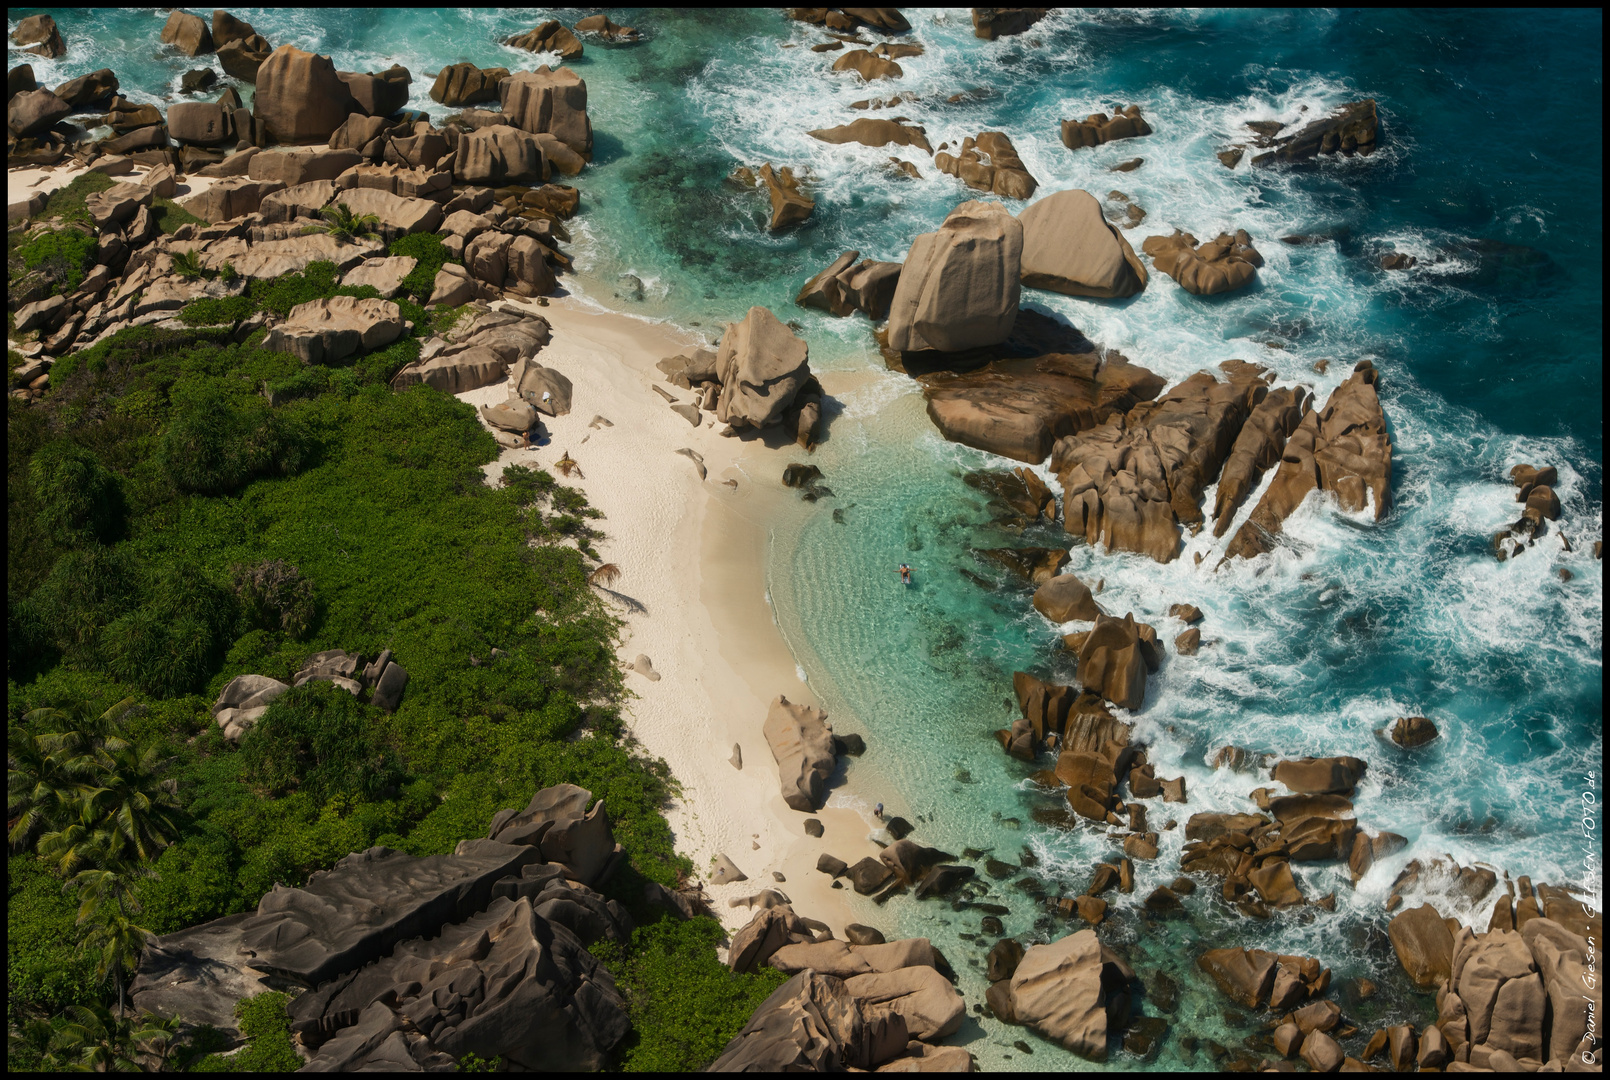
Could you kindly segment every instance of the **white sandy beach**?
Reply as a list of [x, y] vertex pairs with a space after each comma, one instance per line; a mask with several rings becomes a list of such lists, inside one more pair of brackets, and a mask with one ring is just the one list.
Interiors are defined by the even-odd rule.
[[[824, 851], [852, 863], [878, 850], [866, 837], [872, 824], [854, 810], [828, 807], [818, 814], [826, 833], [818, 840], [804, 834], [806, 815], [790, 809], [781, 798], [778, 769], [761, 731], [767, 708], [777, 694], [816, 705], [768, 609], [763, 563], [767, 506], [791, 496], [778, 483], [783, 467], [804, 453], [795, 446], [771, 449], [756, 439], [721, 438], [710, 412], [696, 430], [650, 387], [657, 384], [684, 402], [691, 396], [664, 382], [654, 363], [700, 343], [671, 327], [590, 310], [564, 297], [531, 309], [550, 321], [554, 338], [537, 359], [572, 379], [575, 394], [569, 415], [543, 421], [552, 438], [539, 448], [507, 450], [485, 472], [494, 479], [508, 463], [549, 469], [568, 451], [584, 476], [571, 479], [605, 515], [599, 553], [623, 571], [613, 590], [639, 604], [610, 601], [625, 623], [620, 654], [624, 664], [645, 653], [661, 677], [658, 682], [627, 672], [629, 726], [646, 751], [667, 761], [683, 795], [668, 812], [678, 850], [692, 858], [699, 875], [707, 880], [713, 857], [725, 852], [748, 877], [746, 882], [708, 887], [721, 920], [730, 927], [742, 926], [752, 912], [728, 907], [728, 901], [774, 886], [790, 897], [797, 913], [828, 923], [840, 937], [846, 923], [869, 920], [877, 909], [847, 888], [836, 891], [814, 865]], [[507, 397], [506, 382], [458, 396], [479, 407]], [[701, 482], [693, 461], [675, 451], [686, 446], [702, 455], [709, 476]], [[728, 763], [734, 742], [742, 746], [742, 770]], [[595, 415], [607, 418], [614, 426], [589, 427]]]
[[[494, 482], [508, 463], [549, 469], [568, 450], [583, 474], [571, 479], [605, 515], [599, 553], [623, 571], [613, 590], [632, 601], [608, 601], [625, 623], [620, 654], [623, 665], [646, 653], [661, 677], [657, 682], [629, 670], [628, 725], [647, 753], [667, 760], [682, 796], [668, 811], [678, 850], [693, 859], [698, 876], [707, 881], [714, 856], [724, 852], [749, 876], [746, 882], [707, 887], [721, 920], [731, 928], [749, 921], [749, 908], [729, 908], [728, 901], [774, 886], [790, 897], [798, 913], [826, 922], [842, 937], [844, 924], [874, 917], [875, 907], [846, 888], [836, 890], [815, 868], [818, 855], [827, 851], [851, 863], [878, 850], [866, 837], [874, 823], [850, 809], [826, 808], [817, 815], [826, 831], [820, 840], [804, 835], [805, 816], [782, 801], [777, 767], [761, 731], [767, 708], [776, 695], [819, 705], [799, 675], [767, 602], [764, 566], [767, 509], [791, 497], [778, 483], [784, 466], [804, 453], [794, 445], [771, 450], [760, 439], [721, 438], [711, 413], [696, 430], [650, 387], [657, 384], [684, 402], [692, 396], [665, 383], [654, 363], [702, 342], [669, 326], [591, 310], [573, 299], [556, 298], [545, 307], [527, 304], [553, 327], [553, 340], [537, 358], [573, 380], [572, 413], [543, 423], [552, 438], [538, 448], [507, 450], [485, 472]], [[9, 170], [8, 202], [60, 188], [86, 170], [58, 167]], [[498, 403], [508, 395], [506, 381], [459, 396], [476, 406]], [[703, 455], [708, 477], [701, 481], [693, 461], [675, 451], [685, 446]], [[185, 178], [178, 197], [206, 189], [208, 178]], [[728, 763], [734, 743], [742, 747], [742, 770]], [[141, 167], [119, 179], [135, 183], [147, 170]], [[600, 414], [614, 426], [588, 426]]]

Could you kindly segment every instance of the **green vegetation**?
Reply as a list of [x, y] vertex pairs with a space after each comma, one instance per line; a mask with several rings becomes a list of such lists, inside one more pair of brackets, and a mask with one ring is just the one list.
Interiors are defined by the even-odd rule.
[[79, 175], [66, 185], [51, 193], [44, 209], [36, 218], [61, 217], [67, 221], [90, 225], [91, 219], [84, 203], [89, 195], [107, 190], [117, 182], [105, 173], [90, 171]]
[[203, 298], [191, 301], [180, 311], [178, 318], [188, 326], [233, 325], [247, 318], [257, 310], [257, 305], [247, 296], [219, 298]]
[[273, 1072], [286, 1073], [298, 1071], [304, 1063], [291, 1042], [289, 1017], [286, 1012], [287, 996], [281, 993], [269, 992], [239, 1001], [234, 1010], [239, 1022], [239, 1030], [247, 1041], [246, 1047], [232, 1057], [206, 1056], [195, 1062], [188, 1071], [197, 1072]]
[[380, 218], [374, 214], [355, 214], [346, 203], [342, 202], [322, 209], [319, 213], [326, 221], [321, 225], [310, 225], [303, 229], [303, 234], [318, 233], [327, 233], [339, 241], [349, 242], [358, 239], [374, 238], [379, 236]]
[[[606, 888], [641, 924], [631, 948], [608, 952], [640, 1028], [622, 1063], [635, 1068], [701, 1065], [735, 1032], [776, 979], [728, 974], [713, 958], [720, 929], [712, 920], [654, 923], [642, 900], [646, 881], [674, 885], [689, 872], [660, 809], [676, 787], [665, 766], [638, 753], [622, 725], [616, 622], [589, 587], [600, 518], [581, 493], [540, 469], [510, 468], [491, 486], [481, 472], [499, 450], [471, 407], [423, 386], [394, 394], [386, 383], [429, 334], [451, 325], [464, 309], [427, 313], [419, 306], [446, 255], [439, 236], [410, 236], [390, 249], [420, 259], [422, 283], [398, 302], [416, 330], [401, 342], [340, 367], [314, 367], [231, 334], [239, 319], [331, 295], [375, 295], [341, 288], [329, 262], [250, 287], [244, 297], [191, 303], [179, 330], [135, 327], [58, 362], [45, 398], [8, 404], [8, 1017], [12, 1069], [183, 1065], [209, 1070], [264, 1071], [294, 1067], [282, 1003], [253, 998], [240, 1015], [252, 1046], [232, 1058], [205, 1057], [218, 1043], [204, 1032], [180, 1047], [149, 1018], [134, 1019], [125, 988], [149, 933], [161, 935], [251, 908], [275, 885], [297, 886], [351, 852], [380, 843], [420, 855], [447, 852], [546, 784], [576, 782], [607, 801], [616, 836], [631, 858]], [[337, 647], [373, 656], [388, 647], [412, 676], [399, 708], [390, 714], [325, 683], [285, 693], [236, 747], [223, 738], [209, 708], [229, 679], [251, 672], [288, 681], [310, 654]]]
[[624, 1043], [620, 1063], [624, 1071], [663, 1072], [696, 1071], [710, 1065], [762, 1001], [788, 979], [782, 972], [767, 967], [752, 975], [736, 975], [716, 959], [715, 948], [724, 935], [713, 919], [698, 918], [682, 922], [668, 918], [637, 928], [629, 951], [605, 941], [592, 949], [609, 968], [626, 999], [633, 1030]]
[[44, 231], [18, 243], [15, 253], [27, 270], [44, 270], [55, 279], [51, 293], [73, 293], [82, 283], [84, 276], [94, 265], [97, 246], [96, 238], [79, 229], [66, 228]]
[[442, 234], [425, 234], [421, 233], [402, 237], [392, 242], [387, 249], [388, 256], [408, 256], [418, 260], [416, 267], [404, 280], [402, 287], [404, 292], [422, 301], [427, 300], [433, 290], [435, 276], [446, 263], [452, 260], [442, 242]]
[[167, 198], [158, 197], [153, 200], [151, 214], [159, 230], [164, 234], [171, 235], [184, 225], [189, 224], [201, 228], [207, 227], [209, 223], [187, 211], [176, 202]]

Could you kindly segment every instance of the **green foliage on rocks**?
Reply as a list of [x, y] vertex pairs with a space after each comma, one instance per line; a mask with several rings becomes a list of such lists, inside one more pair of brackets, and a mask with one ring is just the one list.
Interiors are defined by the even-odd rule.
[[70, 293], [78, 289], [86, 273], [94, 266], [97, 247], [97, 240], [82, 230], [67, 228], [42, 232], [21, 242], [15, 252], [27, 270], [45, 270], [56, 278], [52, 293]]
[[789, 978], [783, 972], [767, 967], [750, 974], [735, 974], [716, 958], [715, 948], [725, 937], [719, 922], [705, 916], [682, 921], [667, 917], [636, 929], [629, 950], [605, 941], [592, 949], [611, 972], [624, 996], [634, 1029], [622, 1046], [620, 1064], [624, 1072], [679, 1072], [704, 1070], [748, 1021], [755, 1008]]
[[[283, 314], [302, 301], [343, 292], [329, 263], [253, 286], [244, 297], [191, 304], [184, 329], [132, 328], [59, 361], [43, 399], [8, 407], [8, 730], [34, 709], [72, 703], [95, 712], [131, 697], [140, 705], [120, 722], [173, 780], [175, 839], [141, 859], [127, 898], [142, 927], [160, 935], [252, 908], [275, 885], [297, 886], [350, 853], [379, 843], [421, 855], [448, 852], [544, 785], [575, 782], [606, 800], [617, 837], [631, 857], [608, 890], [639, 911], [644, 881], [673, 885], [689, 871], [661, 811], [676, 786], [663, 763], [643, 757], [623, 726], [616, 620], [588, 586], [599, 519], [581, 492], [543, 472], [511, 468], [489, 485], [483, 470], [499, 450], [472, 407], [422, 385], [394, 394], [386, 382], [448, 318], [400, 297], [414, 334], [345, 366], [310, 368], [293, 356], [231, 339], [232, 324], [260, 309]], [[38, 1020], [73, 1004], [115, 1004], [116, 989], [77, 948], [74, 899], [28, 845], [12, 850], [8, 911], [8, 989], [12, 1016]], [[229, 679], [249, 672], [289, 681], [310, 654], [335, 647], [373, 657], [387, 647], [411, 675], [399, 708], [390, 714], [327, 684], [309, 684], [283, 695], [237, 747], [224, 740], [209, 708]], [[621, 955], [644, 958], [636, 1015], [652, 1018], [678, 964], [717, 989], [711, 938], [685, 939], [662, 930]], [[298, 1067], [271, 1014], [244, 1053], [197, 1063], [210, 1071]], [[409, 237], [406, 253], [441, 265], [440, 237]]]
[[304, 1063], [290, 1039], [290, 1020], [285, 1007], [290, 999], [284, 993], [271, 992], [240, 1000], [234, 1009], [241, 1033], [248, 1043], [239, 1053], [226, 1057], [211, 1055], [203, 1057], [190, 1066], [189, 1072], [273, 1072], [286, 1073], [298, 1071]]

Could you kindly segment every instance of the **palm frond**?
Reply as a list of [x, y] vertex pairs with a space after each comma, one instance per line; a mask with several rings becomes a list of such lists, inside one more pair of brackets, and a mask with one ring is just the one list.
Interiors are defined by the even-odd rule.
[[621, 569], [615, 563], [605, 563], [594, 570], [588, 577], [589, 584], [611, 586], [621, 577]]

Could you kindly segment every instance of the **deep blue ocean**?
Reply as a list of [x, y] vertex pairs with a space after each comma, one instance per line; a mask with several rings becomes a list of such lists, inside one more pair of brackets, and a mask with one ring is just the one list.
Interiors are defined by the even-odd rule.
[[[1205, 647], [1194, 658], [1169, 655], [1132, 720], [1163, 776], [1186, 775], [1190, 805], [1150, 808], [1154, 822], [1205, 810], [1244, 810], [1258, 779], [1208, 767], [1214, 749], [1231, 743], [1284, 756], [1354, 754], [1370, 764], [1355, 800], [1361, 825], [1410, 838], [1354, 889], [1343, 866], [1297, 865], [1307, 895], [1338, 894], [1335, 913], [1312, 908], [1262, 921], [1218, 914], [1203, 889], [1183, 919], [1149, 923], [1139, 900], [1176, 875], [1184, 828], [1165, 833], [1161, 859], [1138, 866], [1135, 894], [1115, 895], [1111, 933], [1143, 976], [1168, 972], [1185, 991], [1159, 1058], [1145, 1065], [1119, 1052], [1106, 1068], [1211, 1068], [1211, 1058], [1180, 1049], [1184, 1033], [1238, 1047], [1249, 1028], [1194, 971], [1200, 949], [1241, 943], [1319, 956], [1343, 982], [1368, 975], [1382, 992], [1346, 1012], [1366, 1033], [1383, 1022], [1427, 1023], [1435, 1007], [1403, 980], [1384, 937], [1388, 888], [1406, 861], [1446, 855], [1545, 882], [1597, 884], [1600, 841], [1581, 838], [1577, 809], [1602, 778], [1602, 574], [1591, 547], [1602, 534], [1602, 13], [1595, 11], [1056, 12], [1022, 37], [977, 40], [965, 10], [907, 10], [922, 56], [900, 60], [904, 77], [868, 86], [807, 47], [825, 36], [772, 10], [608, 12], [645, 33], [638, 46], [588, 46], [574, 67], [588, 81], [596, 160], [581, 176], [572, 290], [603, 306], [717, 335], [755, 303], [799, 322], [830, 392], [828, 437], [814, 456], [836, 498], [790, 511], [774, 524], [768, 595], [802, 671], [841, 729], [865, 732], [870, 749], [836, 799], [854, 806], [880, 800], [917, 823], [924, 843], [1037, 857], [1030, 877], [1051, 895], [1082, 890], [1094, 861], [1115, 855], [1101, 834], [1036, 824], [1034, 809], [1053, 805], [989, 736], [1008, 722], [1013, 670], [1071, 680], [1073, 665], [1023, 589], [977, 561], [970, 547], [1069, 543], [1059, 526], [1015, 537], [996, 530], [964, 471], [1011, 464], [939, 439], [914, 382], [883, 367], [864, 316], [837, 320], [792, 304], [800, 284], [845, 249], [894, 261], [971, 193], [916, 148], [828, 146], [805, 132], [867, 116], [906, 116], [937, 146], [989, 129], [1007, 132], [1044, 195], [1067, 188], [1123, 192], [1148, 212], [1130, 242], [1180, 227], [1201, 238], [1244, 227], [1268, 261], [1253, 288], [1222, 298], [1194, 298], [1160, 274], [1134, 299], [1100, 302], [1025, 289], [1022, 302], [1067, 317], [1091, 338], [1174, 380], [1233, 357], [1256, 361], [1325, 398], [1361, 358], [1375, 363], [1394, 446], [1393, 509], [1380, 523], [1314, 499], [1286, 525], [1287, 544], [1268, 557], [1214, 571], [1219, 547], [1205, 530], [1169, 565], [1074, 545], [1070, 564], [1109, 610], [1153, 623], [1169, 642], [1184, 627], [1165, 614], [1173, 602], [1200, 606]], [[340, 69], [377, 70], [399, 61], [415, 72], [411, 105], [441, 117], [427, 74], [452, 61], [529, 68], [537, 61], [496, 41], [553, 16], [571, 25], [581, 10], [239, 10], [271, 42], [331, 53]], [[54, 10], [70, 53], [34, 66], [43, 85], [111, 65], [134, 101], [170, 102], [190, 61], [157, 44], [165, 13]], [[1296, 170], [1226, 169], [1214, 156], [1256, 119], [1294, 121], [1368, 95], [1383, 121], [1378, 153]], [[983, 999], [978, 915], [899, 899], [862, 920], [935, 938], [958, 969], [969, 1003]], [[1506, 474], [1519, 462], [1558, 466], [1563, 516], [1523, 557], [1496, 563], [1486, 538], [1519, 515]], [[768, 162], [804, 173], [817, 209], [802, 228], [768, 236], [765, 197], [725, 182], [735, 166]], [[971, 1015], [962, 1036], [986, 1068], [1092, 1069], [1035, 1036]], [[1058, 121], [1139, 103], [1155, 134], [1076, 152], [1060, 145]], [[1444, 736], [1416, 755], [1400, 753], [1376, 733], [1401, 715], [1431, 716]], [[994, 882], [1008, 933], [1031, 937], [1043, 910], [1011, 881]], [[894, 110], [856, 112], [851, 101], [913, 93]], [[1420, 259], [1410, 272], [1380, 271], [1379, 256], [1397, 250]], [[897, 178], [885, 167], [891, 152], [917, 165], [922, 179]], [[1286, 246], [1288, 234], [1329, 234], [1326, 243]], [[918, 584], [903, 590], [892, 568], [913, 564]], [[1110, 173], [1109, 165], [1139, 155], [1138, 171]]]

